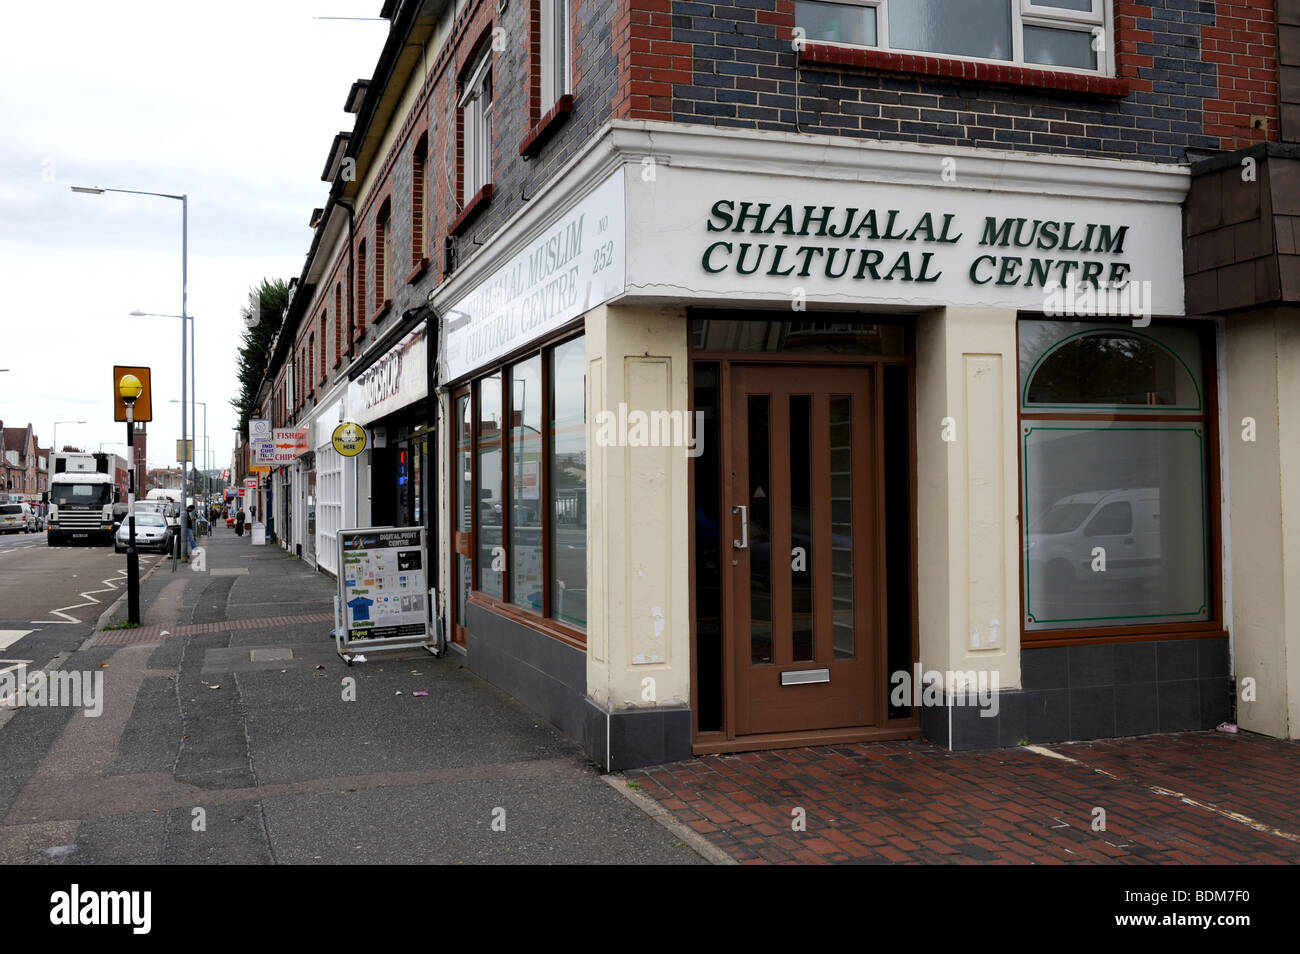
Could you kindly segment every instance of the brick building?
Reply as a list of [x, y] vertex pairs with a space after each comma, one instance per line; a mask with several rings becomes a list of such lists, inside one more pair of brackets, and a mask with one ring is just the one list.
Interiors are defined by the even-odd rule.
[[[1287, 318], [1295, 301], [1300, 3], [1085, 0], [846, 0], [387, 2], [390, 33], [373, 75], [346, 92], [351, 125], [331, 142], [321, 179], [329, 185], [261, 392], [261, 412], [277, 431], [267, 507], [281, 542], [335, 574], [341, 527], [426, 526], [446, 629], [467, 664], [579, 740], [601, 765], [621, 767], [711, 751], [923, 735], [955, 748], [1208, 727], [1235, 717], [1244, 728], [1295, 738], [1300, 721], [1299, 570], [1283, 545], [1297, 530], [1283, 506], [1300, 479], [1291, 408], [1300, 352]], [[331, 438], [344, 421], [366, 428], [366, 449], [343, 458]]]
[[0, 419], [0, 494], [7, 496], [18, 496], [32, 503], [39, 501], [41, 493], [48, 489], [48, 464], [50, 449], [39, 447], [38, 440], [30, 423], [23, 427], [6, 427]]

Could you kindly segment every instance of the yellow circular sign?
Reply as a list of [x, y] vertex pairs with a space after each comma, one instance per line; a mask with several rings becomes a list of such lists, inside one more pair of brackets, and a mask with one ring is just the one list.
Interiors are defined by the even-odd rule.
[[366, 446], [366, 434], [364, 428], [357, 424], [350, 422], [345, 422], [338, 425], [332, 435], [333, 446], [340, 455], [351, 457], [357, 456]]

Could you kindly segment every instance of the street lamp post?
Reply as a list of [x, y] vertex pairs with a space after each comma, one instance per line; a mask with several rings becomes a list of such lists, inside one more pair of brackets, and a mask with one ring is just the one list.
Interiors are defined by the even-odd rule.
[[57, 442], [57, 428], [59, 424], [65, 424], [69, 423], [78, 424], [83, 424], [88, 423], [84, 420], [78, 421], [72, 421], [58, 421], [54, 422], [54, 437], [53, 435], [54, 446], [53, 453], [60, 453], [61, 450]]
[[[206, 402], [200, 402], [192, 399], [191, 404], [204, 407], [204, 453], [205, 469], [207, 466], [208, 442], [208, 437], [206, 417]], [[203, 479], [204, 492], [207, 493], [207, 476], [204, 472]], [[196, 425], [194, 431], [196, 442], [198, 433]], [[180, 403], [175, 399], [171, 399], [169, 403]], [[193, 341], [193, 335], [191, 332], [191, 341]]]
[[[182, 268], [181, 359], [182, 448], [184, 448], [187, 436], [185, 406], [187, 398], [187, 321], [188, 229], [188, 194], [171, 194], [137, 190], [113, 189], [109, 188], [72, 186], [72, 191], [84, 194], [100, 195], [106, 192], [151, 196], [179, 200], [182, 204]], [[184, 496], [184, 489], [186, 482], [186, 462], [182, 458], [182, 494], [178, 551], [184, 551], [187, 543], [188, 524]], [[175, 573], [177, 556], [173, 555], [173, 568]]]
[[[138, 625], [140, 621], [139, 594], [139, 573], [138, 552], [136, 548], [135, 504], [135, 473], [133, 468], [129, 473], [128, 498], [128, 528], [127, 569], [128, 621]], [[125, 406], [128, 432], [128, 446], [134, 455], [134, 428], [133, 411], [134, 405], [143, 390], [142, 382], [134, 375], [128, 374], [122, 377], [118, 386], [119, 393]]]

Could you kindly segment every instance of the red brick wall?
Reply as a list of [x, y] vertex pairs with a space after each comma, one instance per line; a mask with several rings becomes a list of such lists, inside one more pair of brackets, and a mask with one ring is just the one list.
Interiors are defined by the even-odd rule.
[[1202, 59], [1217, 66], [1219, 81], [1218, 98], [1206, 99], [1204, 117], [1206, 132], [1220, 137], [1223, 149], [1232, 150], [1247, 147], [1257, 142], [1278, 140], [1278, 101], [1276, 19], [1275, 0], [1219, 0], [1216, 4], [1216, 24], [1201, 29]]

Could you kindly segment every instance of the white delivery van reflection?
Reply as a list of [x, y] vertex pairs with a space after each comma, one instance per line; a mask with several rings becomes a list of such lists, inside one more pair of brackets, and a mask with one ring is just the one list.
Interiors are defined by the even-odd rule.
[[[1124, 582], [1136, 587], [1158, 576], [1161, 562], [1159, 487], [1085, 492], [1061, 498], [1029, 525], [1027, 543], [1031, 580], [1044, 586], [1048, 594], [1060, 597], [1078, 583], [1100, 584]], [[1097, 547], [1104, 552], [1104, 572], [1094, 570]]]

